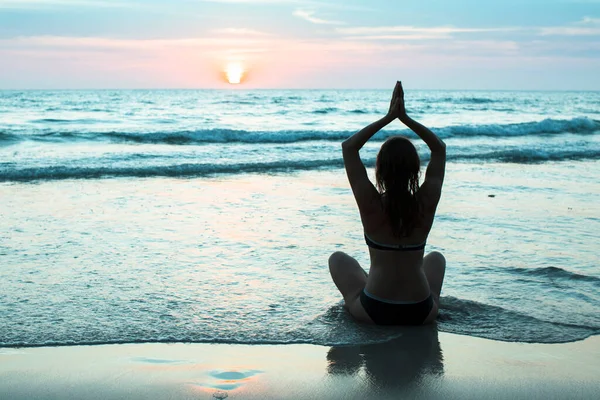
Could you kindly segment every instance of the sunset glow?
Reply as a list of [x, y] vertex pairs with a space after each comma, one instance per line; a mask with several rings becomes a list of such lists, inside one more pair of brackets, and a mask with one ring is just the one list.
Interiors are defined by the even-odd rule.
[[225, 71], [224, 71], [228, 82], [231, 84], [240, 84], [244, 75], [245, 70], [243, 66], [239, 63], [231, 63], [226, 66]]
[[[506, 2], [491, 1], [472, 8], [472, 2], [454, 2], [446, 8], [436, 8], [423, 1], [392, 2], [385, 0], [312, 1], [308, 0], [174, 0], [170, 2], [122, 0], [0, 0], [0, 89], [47, 88], [219, 88], [241, 86], [245, 88], [387, 88], [390, 83], [402, 78], [412, 88], [431, 89], [600, 90], [600, 47], [600, 0], [559, 0], [553, 1], [509, 0], [519, 9], [508, 18], [505, 14]], [[207, 23], [198, 24], [199, 14]]]

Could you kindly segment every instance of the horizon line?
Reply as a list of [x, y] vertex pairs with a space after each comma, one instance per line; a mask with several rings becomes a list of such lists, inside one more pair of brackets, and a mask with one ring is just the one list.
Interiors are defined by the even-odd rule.
[[[162, 88], [158, 87], [150, 88], [152, 87], [145, 88], [141, 87], [129, 88], [125, 87], [105, 88], [37, 88], [33, 87], [27, 88], [4, 88], [0, 87], [0, 91], [105, 91], [116, 91], [120, 90], [127, 91], [158, 91], [162, 90], [169, 91], [192, 91], [209, 90], [232, 91], [268, 91], [287, 90], [310, 91], [308, 90], [323, 91], [333, 90], [342, 91], [366, 91], [393, 90], [393, 88], [382, 87], [364, 88], [320, 88], [316, 87], [304, 88], [285, 87], [277, 88], [261, 88], [253, 87], [249, 88], [231, 87], [205, 87], [189, 88], [167, 87]], [[512, 92], [600, 92], [600, 89], [538, 89], [482, 88], [478, 89], [468, 88], [439, 88], [435, 89], [413, 88], [408, 88], [409, 91], [469, 91]]]

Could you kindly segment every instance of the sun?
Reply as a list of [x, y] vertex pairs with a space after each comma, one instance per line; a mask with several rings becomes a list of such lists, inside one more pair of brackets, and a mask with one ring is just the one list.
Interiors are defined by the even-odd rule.
[[234, 62], [236, 63], [229, 63], [225, 68], [224, 72], [228, 82], [231, 84], [240, 84], [244, 75], [245, 71], [244, 67], [240, 63]]

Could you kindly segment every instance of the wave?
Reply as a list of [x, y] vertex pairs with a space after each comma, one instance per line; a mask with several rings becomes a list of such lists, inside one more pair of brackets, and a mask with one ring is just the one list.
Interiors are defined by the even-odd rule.
[[446, 98], [441, 98], [436, 101], [437, 102], [456, 104], [486, 104], [495, 103], [506, 102], [506, 100], [499, 100], [482, 97], [444, 97]]
[[557, 267], [529, 268], [507, 267], [501, 270], [509, 273], [528, 276], [541, 277], [552, 279], [572, 280], [589, 282], [590, 283], [600, 284], [600, 278], [592, 276], [580, 274], [574, 272], [570, 272], [561, 268]]
[[301, 344], [309, 344], [326, 346], [347, 345], [349, 343], [339, 343], [337, 342], [324, 344], [320, 342], [308, 339], [273, 340], [255, 339], [212, 338], [198, 338], [183, 336], [180, 338], [164, 339], [158, 338], [145, 338], [139, 339], [131, 338], [127, 339], [105, 340], [88, 340], [84, 341], [76, 340], [57, 341], [51, 340], [31, 343], [31, 342], [0, 342], [0, 347], [9, 348], [17, 348], [26, 347], [30, 348], [41, 347], [87, 346], [94, 345], [131, 344], [158, 343], [168, 344], [171, 343], [188, 343], [211, 344], [229, 344], [252, 345], [278, 345]]
[[[64, 139], [86, 141], [105, 141], [126, 143], [169, 144], [188, 145], [214, 143], [293, 143], [307, 141], [342, 141], [355, 132], [346, 130], [341, 131], [297, 130], [267, 131], [253, 131], [229, 129], [206, 129], [190, 131], [128, 132], [95, 132], [59, 131], [49, 130], [42, 133], [29, 133], [5, 131], [0, 132], [0, 144], [5, 141], [21, 141], [25, 140], [40, 141], [64, 141]], [[501, 137], [510, 137], [559, 134], [568, 133], [583, 135], [600, 133], [600, 121], [587, 118], [576, 118], [568, 120], [547, 119], [543, 121], [511, 124], [470, 125], [454, 126], [433, 129], [442, 138]], [[379, 132], [375, 138], [381, 140], [396, 134], [415, 135], [407, 130], [392, 130]], [[51, 119], [46, 121], [55, 124], [61, 121], [68, 124], [79, 122], [89, 124], [92, 120], [72, 121]]]
[[40, 123], [44, 124], [98, 124], [106, 121], [101, 120], [88, 118], [84, 119], [66, 119], [48, 118], [39, 119], [31, 120], [30, 122], [38, 124]]
[[21, 141], [21, 137], [17, 135], [6, 133], [0, 131], [0, 145], [6, 145], [14, 143]]
[[496, 340], [515, 342], [536, 343], [559, 343], [570, 342], [584, 339], [590, 336], [600, 334], [600, 327], [595, 327], [546, 321], [518, 312], [505, 309], [501, 307], [447, 296], [440, 299], [441, 306], [438, 321], [439, 330], [446, 332], [481, 337]]
[[33, 120], [30, 122], [37, 123], [55, 123], [72, 122], [69, 120], [64, 119], [48, 118], [42, 118], [44, 119], [39, 119]]
[[281, 131], [267, 132], [225, 129], [209, 129], [194, 131], [175, 131], [144, 133], [110, 132], [88, 132], [84, 133], [74, 132], [49, 132], [31, 135], [22, 135], [0, 132], [0, 141], [14, 141], [28, 140], [50, 142], [61, 142], [66, 140], [79, 141], [105, 141], [121, 143], [160, 144], [183, 145], [225, 143], [247, 143], [251, 144], [288, 143], [294, 143], [310, 141], [342, 141], [353, 133], [349, 131], [327, 132], [313, 130], [295, 131]]
[[275, 104], [278, 104], [287, 103], [291, 101], [298, 101], [304, 99], [300, 96], [279, 96], [271, 98], [271, 102]]
[[[300, 324], [298, 328], [276, 332], [268, 330], [259, 332], [222, 331], [217, 324], [207, 331], [198, 326], [199, 330], [181, 330], [179, 324], [164, 324], [148, 329], [141, 329], [137, 326], [106, 331], [89, 330], [81, 331], [65, 331], [46, 332], [33, 330], [25, 332], [21, 335], [13, 335], [9, 332], [0, 335], [0, 347], [29, 347], [115, 344], [134, 343], [182, 343], [263, 344], [311, 344], [325, 346], [338, 346], [367, 345], [388, 342], [408, 334], [406, 327], [397, 327], [356, 324], [340, 303], [332, 306], [319, 315]], [[581, 340], [600, 333], [600, 328], [580, 325], [546, 321], [518, 312], [495, 306], [449, 296], [440, 299], [441, 307], [437, 325], [439, 331], [509, 342], [536, 343], [563, 343]], [[92, 331], [97, 337], [88, 337]]]
[[[42, 180], [87, 179], [129, 177], [179, 177], [183, 178], [192, 177], [200, 177], [210, 175], [223, 175], [253, 173], [267, 174], [272, 173], [288, 173], [298, 171], [333, 169], [343, 167], [343, 160], [339, 158], [308, 160], [283, 160], [267, 162], [257, 162], [222, 164], [200, 163], [184, 163], [180, 164], [127, 166], [128, 167], [110, 166], [112, 161], [128, 161], [140, 159], [150, 159], [161, 158], [161, 156], [142, 154], [129, 154], [124, 158], [110, 160], [101, 166], [71, 166], [64, 165], [33, 168], [15, 168], [16, 163], [0, 166], [0, 182], [24, 182]], [[552, 153], [521, 150], [509, 150], [495, 152], [475, 154], [448, 154], [448, 161], [484, 162], [495, 162], [528, 164], [555, 161], [600, 159], [600, 150], [556, 151]], [[364, 164], [371, 168], [375, 166], [375, 159], [369, 158], [363, 160]], [[429, 156], [424, 156], [421, 161], [427, 161]]]
[[339, 109], [335, 107], [328, 107], [326, 108], [318, 109], [311, 112], [311, 113], [320, 114], [326, 114], [330, 113], [337, 112]]
[[569, 133], [576, 134], [592, 134], [600, 132], [600, 121], [588, 118], [581, 117], [567, 120], [547, 119], [537, 122], [532, 122], [508, 124], [502, 125], [498, 124], [482, 125], [467, 125], [442, 128], [435, 131], [445, 138], [452, 137], [475, 137], [479, 136], [494, 137], [510, 137], [559, 134]]
[[555, 149], [544, 150], [538, 149], [512, 149], [508, 150], [504, 150], [470, 154], [448, 154], [448, 160], [463, 161], [478, 161], [510, 163], [525, 164], [532, 164], [553, 161], [567, 161], [590, 160], [600, 159], [600, 150], [588, 149], [569, 150]]
[[281, 161], [258, 163], [214, 164], [183, 164], [159, 166], [124, 167], [82, 167], [58, 166], [35, 168], [28, 168], [13, 170], [0, 170], [0, 182], [8, 182], [12, 181], [23, 182], [42, 180], [89, 179], [126, 177], [179, 177], [183, 178], [222, 174], [261, 173], [276, 173], [309, 170], [315, 170], [334, 167], [339, 168], [343, 167], [343, 161], [339, 159], [330, 159], [328, 160], [298, 161]]
[[251, 100], [218, 100], [211, 103], [214, 104], [224, 104], [243, 105], [256, 105], [256, 102]]

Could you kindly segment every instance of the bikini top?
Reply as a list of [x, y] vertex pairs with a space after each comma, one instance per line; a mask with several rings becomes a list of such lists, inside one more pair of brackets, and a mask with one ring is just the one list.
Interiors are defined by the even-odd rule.
[[380, 243], [373, 240], [365, 233], [364, 235], [366, 243], [369, 247], [379, 250], [392, 251], [413, 251], [420, 250], [424, 249], [426, 245], [426, 241], [420, 244], [410, 245], [393, 245]]

